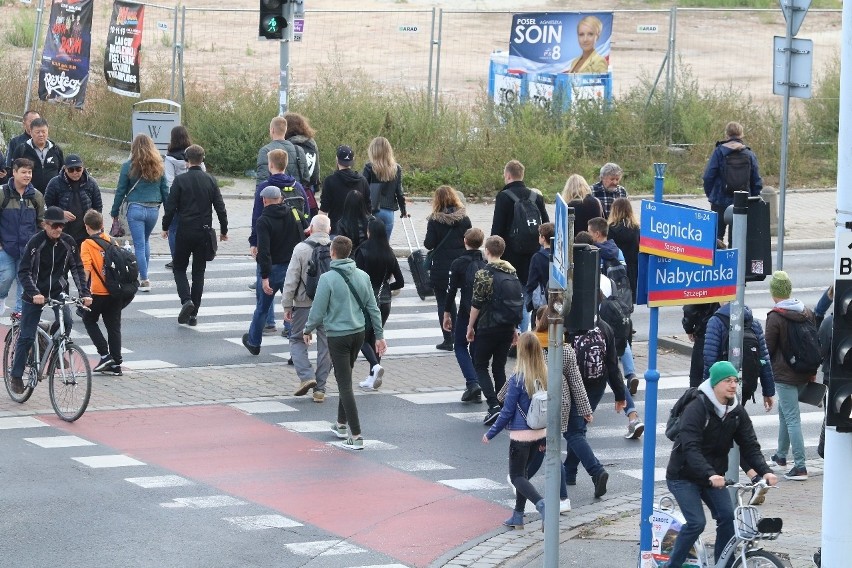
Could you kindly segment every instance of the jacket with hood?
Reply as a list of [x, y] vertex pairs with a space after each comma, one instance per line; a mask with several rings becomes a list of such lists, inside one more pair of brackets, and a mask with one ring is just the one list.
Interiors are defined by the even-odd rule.
[[[534, 291], [538, 288], [542, 288], [546, 291], [549, 283], [551, 249], [542, 246], [537, 252], [532, 255], [529, 265], [527, 282], [525, 284], [525, 288], [528, 300], [527, 308], [532, 308], [532, 298]], [[532, 312], [532, 309], [527, 310]]]
[[788, 336], [787, 328], [790, 322], [801, 322], [807, 320], [814, 322], [813, 312], [797, 299], [792, 298], [779, 301], [768, 314], [766, 320], [766, 343], [769, 353], [775, 381], [781, 383], [791, 385], [800, 385], [809, 382], [813, 376], [805, 373], [797, 373], [786, 362], [784, 353], [789, 351]]
[[[188, 171], [188, 163], [186, 162], [185, 149], [183, 150], [177, 150], [168, 152], [164, 159], [164, 164], [166, 180], [168, 186], [171, 187], [175, 177]], [[206, 171], [205, 163], [201, 163], [200, 167], [202, 171]]]
[[306, 181], [310, 179], [305, 151], [288, 140], [279, 139], [272, 141], [261, 148], [258, 152], [256, 172], [256, 183], [260, 184], [265, 181], [270, 177], [270, 172], [268, 168], [268, 155], [270, 151], [277, 149], [281, 149], [287, 152], [288, 156], [288, 163], [285, 173], [300, 181]]
[[303, 240], [304, 234], [301, 226], [294, 218], [290, 207], [284, 204], [271, 204], [263, 209], [261, 216], [257, 219], [257, 254], [256, 259], [262, 279], [269, 278], [272, 266], [286, 264], [290, 262], [295, 247]]
[[25, 248], [29, 240], [39, 230], [46, 209], [43, 195], [30, 184], [21, 196], [14, 187], [14, 181], [11, 181], [12, 186], [5, 184], [1, 187], [3, 194], [0, 199], [10, 198], [6, 206], [0, 213], [0, 244], [5, 252], [14, 259], [21, 259]]
[[517, 278], [517, 272], [511, 264], [502, 259], [499, 259], [488, 263], [487, 267], [478, 271], [474, 277], [473, 292], [472, 296], [471, 307], [478, 309], [480, 313], [476, 322], [476, 326], [477, 330], [512, 330], [514, 326], [496, 326], [492, 324], [492, 319], [489, 313], [492, 304], [493, 284], [494, 278], [489, 268], [509, 274], [513, 275]]
[[72, 237], [63, 233], [55, 240], [50, 239], [43, 230], [33, 236], [27, 244], [22, 257], [18, 275], [18, 282], [23, 288], [22, 298], [30, 304], [34, 296], [40, 294], [53, 299], [58, 299], [60, 294], [69, 292], [68, 274], [70, 273], [74, 280], [80, 297], [87, 297], [91, 295], [78, 249], [76, 243]]
[[606, 241], [596, 242], [595, 246], [599, 248], [602, 273], [604, 276], [606, 272], [607, 262], [616, 262], [623, 265], [626, 265], [623, 253], [612, 239], [607, 239]]
[[383, 332], [380, 314], [368, 275], [356, 267], [354, 260], [348, 259], [333, 259], [330, 264], [330, 269], [320, 277], [315, 296], [304, 329], [305, 333], [311, 332], [321, 325], [325, 326], [327, 337], [338, 337], [356, 334], [365, 330], [365, 318], [358, 301], [354, 297], [342, 275], [336, 271], [339, 270], [345, 273], [360, 301], [368, 311], [371, 320], [373, 331], [377, 340], [383, 339]]
[[330, 245], [330, 239], [328, 233], [313, 232], [309, 237], [295, 246], [288, 266], [282, 294], [282, 305], [284, 310], [288, 310], [294, 307], [299, 308], [305, 308], [312, 306], [312, 301], [307, 295], [306, 289], [307, 273], [315, 245]]
[[381, 191], [378, 196], [378, 202], [374, 208], [373, 212], [383, 209], [394, 211], [400, 210], [402, 216], [407, 216], [406, 204], [404, 194], [402, 183], [402, 171], [401, 166], [397, 165], [397, 170], [396, 177], [390, 181], [384, 181], [379, 179], [377, 175], [373, 170], [371, 163], [366, 163], [362, 174], [368, 183], [382, 183]]
[[735, 440], [740, 449], [741, 463], [745, 462], [761, 476], [771, 472], [761, 453], [761, 449], [748, 414], [735, 398], [728, 406], [719, 402], [707, 379], [698, 388], [700, 393], [684, 407], [680, 420], [681, 429], [672, 451], [666, 472], [666, 479], [691, 481], [702, 486], [710, 486], [710, 476], [719, 475], [724, 476], [728, 468], [728, 454]]
[[398, 262], [395, 256], [392, 263], [375, 258], [377, 255], [371, 255], [368, 247], [361, 246], [353, 257], [357, 267], [367, 273], [370, 279], [373, 290], [379, 304], [390, 304], [392, 300], [391, 292], [404, 288], [404, 277]]
[[523, 375], [513, 374], [506, 382], [506, 391], [502, 408], [496, 420], [486, 433], [486, 437], [491, 440], [505, 428], [510, 429], [510, 439], [535, 440], [543, 439], [546, 435], [546, 428], [532, 430], [525, 420], [531, 404], [531, 398], [525, 387]]
[[257, 185], [255, 193], [252, 214], [251, 230], [249, 238], [249, 244], [253, 247], [257, 246], [256, 222], [264, 209], [263, 201], [260, 195], [261, 191], [269, 186], [275, 186], [279, 188], [294, 188], [286, 193], [282, 191], [282, 195], [285, 199], [289, 197], [299, 197], [302, 201], [302, 212], [305, 216], [309, 214], [308, 202], [306, 193], [301, 184], [290, 175], [286, 173], [278, 173], [270, 176], [263, 182]]
[[44, 158], [43, 162], [39, 153], [35, 148], [31, 138], [16, 147], [15, 152], [11, 159], [21, 158], [25, 158], [33, 161], [34, 165], [32, 172], [32, 185], [41, 192], [45, 192], [48, 182], [60, 173], [64, 165], [64, 154], [60, 147], [50, 140], [46, 140], [46, 146], [43, 154]]
[[[719, 317], [710, 317], [706, 324], [703, 356], [704, 362], [704, 379], [709, 378], [709, 368], [717, 361], [721, 359], [722, 354], [727, 346], [729, 330]], [[743, 307], [744, 324], [750, 326], [756, 337], [760, 348], [759, 356], [761, 361], [760, 374], [761, 391], [764, 397], [771, 397], [775, 395], [775, 391], [773, 369], [771, 364], [765, 336], [760, 323], [754, 320], [751, 310], [747, 305]], [[720, 307], [716, 313], [725, 316], [729, 321], [730, 315], [730, 302]]]
[[[492, 221], [491, 235], [499, 235], [506, 241], [507, 246], [502, 258], [516, 269], [518, 276], [522, 283], [527, 284], [529, 264], [533, 253], [527, 254], [515, 253], [510, 246], [508, 241], [511, 235], [511, 228], [514, 217], [514, 200], [508, 195], [509, 191], [521, 200], [529, 199], [531, 190], [525, 186], [524, 181], [514, 181], [504, 186], [496, 196]], [[542, 195], [535, 195], [535, 203], [541, 218], [541, 223], [549, 222], [549, 218]]]
[[465, 252], [464, 239], [465, 232], [472, 227], [471, 221], [467, 215], [464, 207], [457, 208], [451, 207], [446, 210], [430, 214], [427, 218], [427, 228], [424, 243], [424, 247], [429, 250], [437, 250], [431, 259], [430, 274], [431, 283], [435, 286], [446, 286], [449, 276], [450, 267], [455, 259], [459, 257]]
[[484, 262], [482, 252], [478, 250], [467, 250], [453, 262], [450, 269], [447, 296], [444, 312], [452, 312], [452, 307], [455, 302], [457, 292], [461, 289], [461, 295], [458, 307], [457, 317], [469, 318], [473, 292], [473, 281], [468, 282], [468, 273], [471, 263], [476, 262], [480, 264]]
[[[101, 192], [95, 179], [90, 176], [88, 171], [84, 169], [80, 180], [75, 182], [68, 178], [66, 171], [64, 170], [50, 181], [47, 186], [44, 197], [46, 207], [57, 206], [66, 211], [70, 211], [76, 215], [76, 220], [67, 222], [64, 232], [74, 237], [79, 243], [88, 236], [83, 221], [83, 216], [90, 208], [102, 213], [103, 206]], [[71, 207], [75, 197], [78, 201], [76, 211]]]
[[307, 181], [306, 190], [316, 193], [320, 193], [320, 162], [317, 144], [313, 138], [309, 138], [301, 134], [292, 136], [287, 140], [304, 151], [306, 162], [306, 169], [309, 176], [301, 181]]
[[164, 203], [168, 200], [170, 188], [166, 181], [165, 173], [157, 180], [148, 180], [131, 176], [131, 161], [129, 160], [122, 165], [111, 211], [112, 218], [118, 217], [122, 201], [127, 198], [128, 203]]
[[324, 179], [321, 197], [320, 210], [328, 214], [331, 224], [331, 234], [337, 234], [337, 224], [343, 214], [345, 200], [350, 191], [356, 190], [361, 192], [364, 202], [369, 204], [369, 185], [366, 179], [359, 173], [349, 168], [337, 170]]
[[741, 150], [748, 155], [751, 165], [751, 177], [749, 187], [750, 196], [758, 196], [763, 188], [763, 181], [760, 175], [757, 159], [754, 153], [744, 145], [741, 139], [733, 138], [725, 141], [718, 142], [708, 161], [703, 177], [704, 190], [709, 202], [714, 205], [727, 206], [733, 204], [733, 195], [726, 195], [724, 189], [724, 177], [725, 157], [733, 151]]

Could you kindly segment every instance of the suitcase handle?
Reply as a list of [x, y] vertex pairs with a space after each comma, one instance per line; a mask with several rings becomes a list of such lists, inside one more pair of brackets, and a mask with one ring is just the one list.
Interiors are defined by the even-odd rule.
[[409, 235], [408, 230], [406, 223], [406, 220], [411, 223], [411, 229], [414, 236], [414, 241], [418, 246], [419, 250], [419, 246], [416, 233], [414, 229], [413, 219], [402, 217], [402, 224], [404, 231], [407, 243], [411, 253], [412, 253], [416, 250], [412, 245]]

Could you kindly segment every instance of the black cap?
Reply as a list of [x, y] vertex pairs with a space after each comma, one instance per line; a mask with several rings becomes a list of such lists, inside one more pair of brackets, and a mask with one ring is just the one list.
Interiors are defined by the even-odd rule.
[[66, 223], [64, 212], [60, 207], [54, 206], [46, 208], [44, 216], [44, 221], [50, 223]]
[[65, 157], [65, 167], [83, 167], [83, 162], [81, 158], [77, 155], [73, 154], [70, 154]]
[[337, 149], [337, 160], [340, 165], [351, 166], [354, 162], [354, 153], [351, 147], [347, 145], [340, 145]]

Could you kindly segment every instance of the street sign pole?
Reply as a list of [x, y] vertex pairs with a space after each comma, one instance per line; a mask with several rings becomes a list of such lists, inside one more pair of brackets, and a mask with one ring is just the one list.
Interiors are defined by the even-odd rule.
[[280, 43], [279, 62], [280, 68], [279, 91], [279, 116], [283, 116], [288, 111], [289, 101], [289, 82], [290, 60], [290, 46], [293, 40], [293, 31], [296, 6], [294, 2], [285, 0], [284, 7], [284, 19], [288, 26], [284, 30], [284, 36]]
[[[782, 8], [786, 16], [787, 27], [785, 61], [785, 84], [782, 107], [782, 123], [780, 160], [779, 203], [779, 211], [776, 259], [776, 264], [779, 270], [783, 269], [784, 230], [785, 208], [787, 181], [788, 146], [789, 126], [790, 86], [792, 61], [793, 29], [794, 22], [793, 13], [793, 0], [785, 0], [789, 3], [784, 4]], [[734, 245], [742, 251], [746, 250], [744, 246]]]
[[561, 467], [561, 442], [562, 438], [561, 415], [563, 350], [564, 337], [563, 310], [566, 304], [569, 311], [572, 297], [573, 259], [573, 236], [574, 214], [561, 197], [557, 195], [554, 237], [551, 241], [551, 258], [548, 291], [549, 320], [548, 325], [548, 403], [547, 407], [548, 423], [546, 442], [545, 485], [545, 544], [544, 567], [557, 568], [559, 564], [559, 534]]

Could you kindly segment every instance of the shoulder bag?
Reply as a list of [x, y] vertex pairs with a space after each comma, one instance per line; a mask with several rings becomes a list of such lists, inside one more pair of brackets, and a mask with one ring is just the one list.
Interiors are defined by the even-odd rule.
[[141, 180], [141, 176], [127, 193], [124, 197], [121, 203], [118, 216], [114, 219], [110, 231], [110, 236], [120, 238], [130, 236], [130, 232], [127, 217], [127, 210], [129, 206], [128, 198], [129, 196]]
[[448, 239], [453, 231], [455, 227], [450, 227], [444, 237], [435, 248], [430, 251], [425, 255], [423, 267], [427, 281], [431, 281], [427, 278], [429, 278], [433, 259], [435, 255]]
[[356, 292], [347, 275], [341, 270], [337, 268], [332, 268], [330, 269], [339, 274], [344, 280], [352, 295], [362, 312], [365, 322], [365, 332], [369, 332], [373, 328], [372, 324], [372, 320], [364, 302], [363, 302]]

